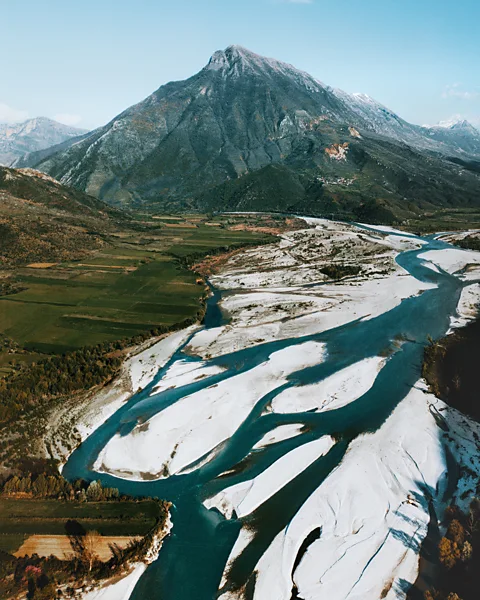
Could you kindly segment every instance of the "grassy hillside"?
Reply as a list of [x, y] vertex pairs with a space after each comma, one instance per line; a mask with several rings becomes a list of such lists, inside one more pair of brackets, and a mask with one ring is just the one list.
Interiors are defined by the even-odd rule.
[[168, 327], [196, 316], [205, 287], [196, 283], [195, 275], [180, 261], [185, 256], [203, 254], [233, 245], [263, 241], [267, 235], [248, 231], [232, 231], [220, 221], [213, 226], [204, 215], [155, 218], [129, 215], [79, 191], [64, 187], [51, 178], [33, 170], [0, 168], [0, 374], [8, 371], [12, 362], [33, 362], [43, 354], [60, 353], [84, 346], [128, 338], [160, 326]]
[[126, 216], [120, 211], [111, 208], [94, 198], [76, 190], [72, 190], [61, 185], [51, 178], [30, 169], [18, 170], [0, 167], [0, 269], [35, 262], [46, 262], [79, 259], [87, 255], [90, 251], [105, 247], [104, 235], [113, 231], [126, 221]]
[[354, 138], [347, 128], [327, 128], [323, 122], [323, 130], [310, 134], [310, 139], [300, 141], [283, 161], [266, 166], [207, 190], [198, 195], [197, 202], [205, 210], [222, 210], [227, 206], [232, 210], [273, 210], [347, 220], [395, 224], [408, 226], [411, 221], [435, 221], [435, 216], [452, 213], [480, 215], [479, 197], [480, 181], [478, 174], [435, 156], [426, 155], [401, 144], [371, 137]]

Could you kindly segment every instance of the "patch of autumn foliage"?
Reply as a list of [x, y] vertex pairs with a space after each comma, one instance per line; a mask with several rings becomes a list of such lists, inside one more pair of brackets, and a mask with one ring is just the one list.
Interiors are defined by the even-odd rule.
[[438, 587], [427, 591], [424, 595], [425, 600], [476, 600], [479, 596], [480, 548], [480, 499], [474, 499], [467, 514], [462, 513], [456, 506], [447, 507], [446, 516], [448, 526], [444, 536], [440, 540], [438, 547], [438, 556], [441, 572]]

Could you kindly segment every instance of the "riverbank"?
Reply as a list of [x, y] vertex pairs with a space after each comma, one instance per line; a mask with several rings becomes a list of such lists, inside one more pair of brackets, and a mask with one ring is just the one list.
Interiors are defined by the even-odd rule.
[[[346, 324], [356, 319], [371, 319], [399, 305], [402, 300], [432, 288], [435, 284], [416, 280], [394, 261], [399, 252], [420, 249], [424, 243], [420, 238], [392, 235], [360, 229], [352, 225], [319, 219], [305, 219], [311, 224], [316, 224], [316, 228], [283, 235], [279, 244], [257, 250], [249, 250], [232, 258], [220, 273], [211, 277], [212, 284], [224, 291], [223, 309], [231, 319], [228, 325], [220, 329], [200, 332], [189, 344], [189, 351], [202, 357], [213, 357], [274, 340], [317, 333]], [[358, 275], [332, 280], [321, 270], [332, 265], [340, 266], [349, 265], [359, 269]]]
[[[456, 315], [452, 316], [449, 330], [445, 337], [431, 342], [426, 348], [423, 369], [423, 375], [433, 393], [451, 406], [470, 416], [478, 422], [480, 418], [480, 406], [478, 402], [478, 384], [477, 380], [478, 362], [477, 357], [480, 338], [480, 252], [465, 249], [455, 249], [450, 252], [448, 259], [436, 255], [436, 261], [440, 268], [455, 274], [465, 284], [461, 292]], [[459, 243], [473, 232], [464, 233], [444, 234], [438, 237], [451, 243]], [[427, 253], [424, 258], [432, 257], [432, 253]]]
[[476, 320], [462, 328], [457, 328], [447, 336], [430, 344], [426, 349], [423, 370], [423, 375], [433, 393], [448, 404], [466, 414], [478, 422], [480, 421], [479, 385], [478, 376], [478, 350], [480, 342], [480, 320]]
[[57, 409], [49, 421], [44, 442], [50, 456], [58, 461], [60, 470], [75, 446], [80, 444], [128, 401], [134, 393], [148, 386], [178, 348], [200, 325], [193, 325], [185, 329], [149, 340], [130, 350], [122, 364], [120, 374], [110, 383], [99, 390], [94, 390], [86, 395], [81, 403], [76, 397]]
[[161, 530], [157, 532], [153, 535], [148, 548], [146, 550], [143, 559], [128, 566], [126, 573], [100, 583], [99, 587], [94, 588], [84, 592], [81, 596], [82, 600], [128, 600], [140, 578], [144, 573], [149, 564], [157, 560], [165, 538], [170, 534], [173, 526], [169, 512], [167, 518]]
[[[153, 393], [168, 389], [179, 389], [191, 382], [222, 375], [221, 356], [273, 341], [317, 334], [357, 319], [370, 319], [399, 305], [402, 299], [419, 294], [435, 286], [431, 283], [418, 281], [396, 264], [395, 259], [400, 250], [419, 250], [423, 244], [421, 240], [369, 232], [350, 225], [318, 220], [314, 228], [283, 234], [277, 245], [251, 249], [231, 256], [220, 273], [211, 278], [212, 283], [225, 292], [221, 307], [229, 316], [229, 324], [211, 329], [201, 329], [189, 340], [186, 350], [189, 355], [199, 357], [201, 362], [180, 361], [169, 369]], [[151, 418], [147, 423], [138, 425], [129, 435], [116, 435], [102, 451], [95, 462], [95, 470], [131, 480], [160, 479], [187, 472], [200, 461], [211, 460], [242, 423], [261, 397], [288, 383], [290, 373], [320, 364], [324, 350], [321, 344], [308, 342], [297, 346], [295, 352], [288, 348], [271, 354], [268, 361], [247, 372], [181, 399]], [[353, 400], [348, 395], [352, 388], [367, 391], [386, 360], [382, 357], [371, 358], [354, 371], [335, 375], [332, 382], [323, 382], [332, 392], [323, 402], [341, 406], [342, 385], [345, 403]], [[299, 401], [293, 412], [300, 412], [306, 408], [298, 395], [313, 395], [310, 386], [299, 389], [291, 388], [275, 397], [272, 409], [276, 412], [288, 412]], [[326, 265], [343, 265], [349, 263], [359, 268], [359, 275], [334, 282], [320, 270]], [[220, 360], [214, 367], [205, 363], [213, 359]], [[333, 389], [339, 383], [340, 390]]]
[[[430, 519], [429, 504], [432, 500], [439, 514], [446, 508], [441, 499], [447, 491], [448, 479], [446, 450], [454, 455], [461, 473], [454, 499], [464, 508], [467, 494], [475, 493], [475, 475], [480, 476], [480, 462], [476, 440], [480, 427], [427, 393], [423, 383], [419, 381], [381, 428], [374, 433], [360, 436], [350, 444], [348, 452], [339, 465], [326, 480], [309, 498], [284, 529], [280, 532], [255, 566], [255, 598], [288, 598], [294, 585], [302, 599], [313, 600], [323, 597], [348, 598], [354, 592], [357, 598], [402, 598], [417, 575], [420, 546], [426, 535]], [[235, 487], [227, 488], [222, 497], [208, 501], [227, 514], [234, 510], [241, 512], [255, 489], [255, 485], [242, 494]], [[244, 589], [229, 589], [229, 576], [245, 546], [245, 538], [241, 535], [231, 553], [222, 584], [222, 600], [243, 599]], [[319, 538], [311, 543], [298, 565], [296, 559], [305, 539], [317, 526], [321, 531]], [[439, 436], [439, 421], [446, 426]], [[470, 476], [461, 470], [470, 469]]]

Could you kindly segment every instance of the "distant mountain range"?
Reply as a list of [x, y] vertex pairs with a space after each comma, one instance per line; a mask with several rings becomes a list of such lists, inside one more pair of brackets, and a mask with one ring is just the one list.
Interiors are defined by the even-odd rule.
[[0, 165], [10, 165], [18, 159], [28, 153], [39, 151], [46, 149], [86, 133], [86, 131], [61, 124], [51, 119], [43, 117], [38, 117], [21, 123], [11, 124], [4, 124], [0, 123]]
[[459, 120], [425, 128], [427, 135], [433, 140], [446, 146], [444, 153], [452, 153], [462, 156], [462, 153], [476, 157], [480, 157], [480, 131], [466, 120]]
[[446, 127], [423, 127], [410, 124], [368, 96], [346, 93], [323, 84], [308, 74], [279, 61], [262, 57], [239, 46], [230, 46], [224, 51], [217, 51], [201, 71], [187, 80], [164, 85], [142, 102], [126, 110], [106, 125], [75, 141], [24, 161], [70, 185], [115, 205], [128, 207], [140, 205], [157, 209], [289, 210], [320, 214], [327, 213], [376, 220], [399, 220], [437, 207], [480, 206], [480, 132], [465, 121]]

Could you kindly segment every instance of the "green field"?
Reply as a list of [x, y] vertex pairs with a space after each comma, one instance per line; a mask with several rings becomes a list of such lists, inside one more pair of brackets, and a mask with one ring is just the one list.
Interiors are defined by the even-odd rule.
[[22, 534], [6, 534], [0, 533], [0, 551], [6, 552], [12, 554], [14, 554], [22, 545], [25, 540], [29, 536]]
[[455, 209], [451, 209], [442, 209], [425, 214], [419, 219], [412, 218], [407, 220], [403, 223], [402, 228], [415, 233], [424, 234], [445, 231], [451, 231], [473, 229], [480, 229], [480, 211], [475, 208], [459, 208]]
[[[193, 254], [208, 253], [220, 247], [263, 241], [266, 235], [209, 226], [202, 222], [186, 223], [182, 221], [163, 222], [159, 220], [153, 222], [147, 233], [119, 233], [108, 237], [106, 247], [83, 261], [57, 264], [45, 269], [23, 267], [16, 270], [15, 279], [26, 289], [19, 293], [0, 298], [0, 331], [24, 348], [41, 353], [60, 353], [83, 346], [130, 337], [160, 325], [169, 326], [195, 316], [200, 307], [199, 301], [205, 288], [196, 284], [195, 275], [182, 265], [179, 259]], [[0, 368], [6, 369], [5, 358], [0, 364]]]
[[34, 534], [45, 535], [66, 535], [65, 524], [70, 520], [77, 521], [86, 530], [96, 530], [103, 536], [144, 535], [152, 528], [160, 514], [160, 506], [154, 501], [89, 502], [87, 503], [63, 502], [55, 500], [42, 500], [3, 498], [0, 502], [0, 548], [20, 546], [25, 536]]

